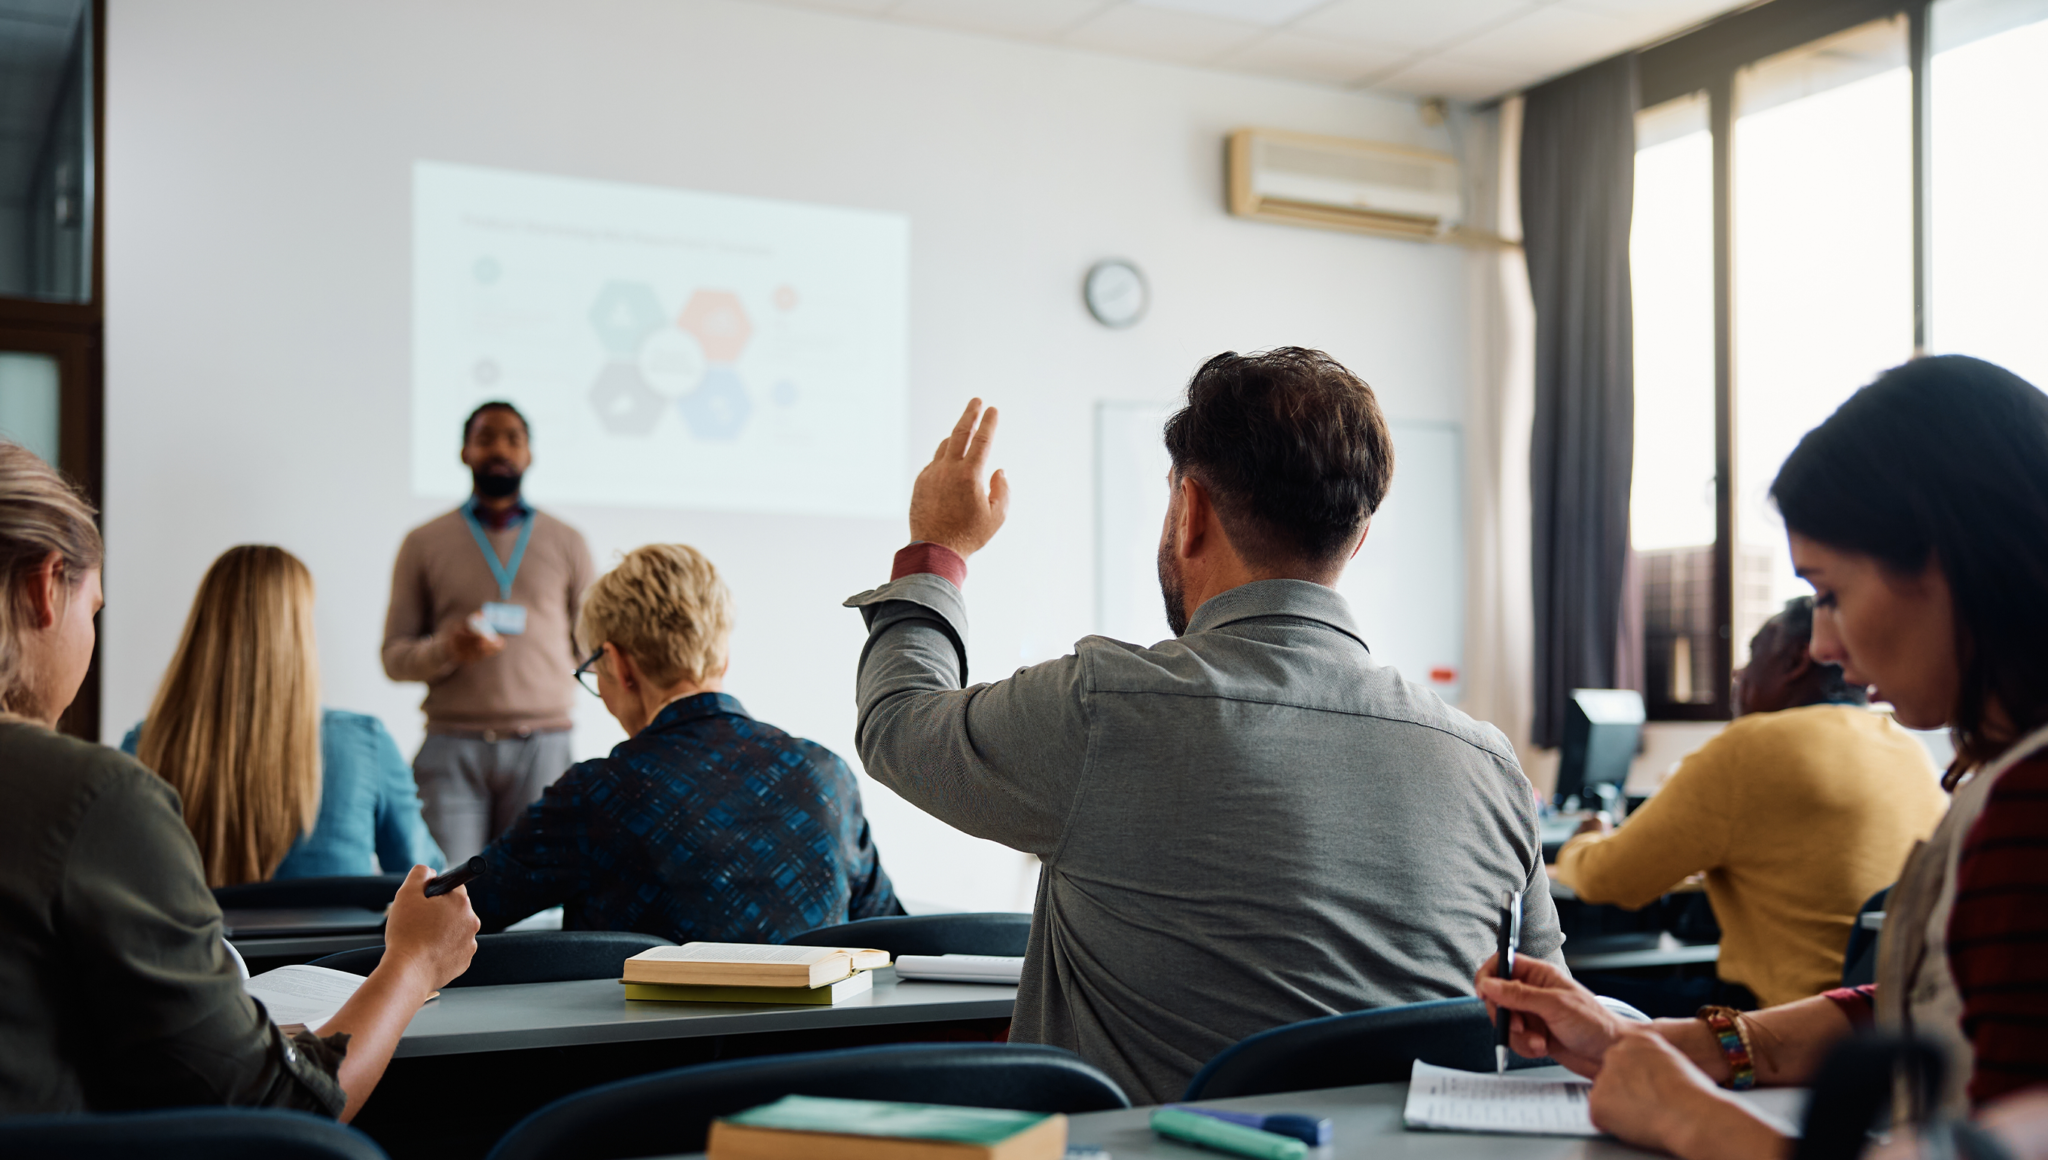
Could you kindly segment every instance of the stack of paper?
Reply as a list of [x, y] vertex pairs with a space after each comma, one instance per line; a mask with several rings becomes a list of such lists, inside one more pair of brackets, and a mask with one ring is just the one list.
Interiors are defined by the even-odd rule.
[[1403, 1119], [1409, 1128], [1471, 1132], [1595, 1137], [1601, 1135], [1590, 1120], [1589, 1105], [1591, 1081], [1574, 1077], [1567, 1079], [1542, 1079], [1460, 1071], [1435, 1066], [1415, 1060]]
[[1020, 982], [1024, 957], [953, 954], [936, 956], [903, 955], [897, 959], [897, 973], [900, 978], [1008, 984], [1015, 985]]

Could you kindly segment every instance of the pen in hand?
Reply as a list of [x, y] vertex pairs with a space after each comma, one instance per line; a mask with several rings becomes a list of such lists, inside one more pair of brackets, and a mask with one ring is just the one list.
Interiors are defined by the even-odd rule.
[[[1518, 891], [1506, 895], [1499, 925], [1496, 962], [1497, 976], [1502, 979], [1512, 979], [1514, 975], [1514, 958], [1519, 941], [1522, 912], [1522, 894]], [[1495, 1046], [1497, 1073], [1505, 1073], [1509, 1052], [1511, 1012], [1504, 1006], [1496, 1006]]]
[[474, 856], [464, 864], [427, 881], [424, 887], [424, 895], [430, 898], [444, 895], [487, 872], [488, 866], [483, 856]]

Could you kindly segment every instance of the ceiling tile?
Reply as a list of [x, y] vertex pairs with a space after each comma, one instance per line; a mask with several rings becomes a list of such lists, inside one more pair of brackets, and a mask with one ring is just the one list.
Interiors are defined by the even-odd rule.
[[1430, 48], [1470, 36], [1540, 4], [1544, 0], [1433, 0], [1429, 3], [1416, 3], [1412, 0], [1341, 0], [1309, 15], [1290, 27], [1290, 31], [1336, 37], [1365, 45], [1415, 49]]
[[832, 11], [873, 15], [881, 13], [890, 8], [898, 0], [771, 0], [785, 5]]
[[1254, 26], [1213, 17], [1120, 4], [1070, 31], [1063, 41], [1074, 46], [1190, 64], [1204, 63], [1263, 34]]
[[1216, 59], [1215, 66], [1314, 83], [1350, 85], [1406, 59], [1401, 53], [1283, 31], [1274, 33]]
[[1512, 91], [1545, 74], [1526, 69], [1505, 69], [1493, 64], [1454, 59], [1446, 54], [1423, 59], [1376, 80], [1369, 86], [1375, 91], [1419, 97], [1444, 97], [1469, 101], [1485, 100]]
[[888, 13], [891, 18], [989, 34], [1038, 40], [1054, 39], [1072, 26], [1104, 8], [1104, 0], [898, 0]]
[[1129, 0], [1139, 6], [1211, 16], [1267, 27], [1284, 25], [1302, 14], [1325, 4], [1329, 0]]
[[1543, 76], [1559, 74], [1639, 45], [1666, 26], [1666, 18], [1647, 10], [1620, 14], [1593, 11], [1556, 3], [1522, 14], [1488, 31], [1456, 44], [1453, 50], [1461, 59], [1488, 62], [1507, 68]]

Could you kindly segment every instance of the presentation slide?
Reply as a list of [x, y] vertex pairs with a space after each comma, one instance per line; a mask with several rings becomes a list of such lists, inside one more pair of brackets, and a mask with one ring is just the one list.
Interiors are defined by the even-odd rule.
[[534, 432], [534, 496], [542, 502], [900, 519], [909, 481], [905, 456], [909, 221], [904, 215], [418, 161], [414, 168], [413, 379], [413, 485], [420, 496], [456, 498], [469, 494], [470, 478], [456, 458], [463, 418], [481, 401], [506, 398], [528, 415]]

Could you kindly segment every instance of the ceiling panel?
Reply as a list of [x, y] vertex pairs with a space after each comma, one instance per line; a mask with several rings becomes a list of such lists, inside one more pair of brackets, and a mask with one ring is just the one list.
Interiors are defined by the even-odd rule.
[[1264, 34], [1262, 29], [1253, 25], [1209, 16], [1124, 4], [1117, 5], [1068, 31], [1063, 42], [1076, 46], [1189, 64], [1203, 64]]
[[1332, 36], [1356, 43], [1418, 50], [1431, 48], [1494, 25], [1521, 12], [1540, 6], [1542, 0], [1432, 0], [1428, 3], [1416, 3], [1411, 0], [1336, 0], [1301, 18], [1289, 30], [1315, 35]]
[[1491, 64], [1463, 61], [1437, 54], [1376, 79], [1371, 86], [1374, 90], [1392, 95], [1412, 95], [1425, 94], [1467, 101], [1480, 101], [1511, 91], [1540, 77], [1527, 70], [1507, 70]]
[[1138, 6], [1213, 16], [1263, 27], [1275, 27], [1287, 24], [1305, 13], [1325, 5], [1328, 0], [1130, 0]]
[[1103, 0], [1035, 0], [1025, 5], [1012, 0], [900, 0], [887, 12], [891, 17], [913, 22], [1001, 36], [1038, 40], [1050, 40], [1104, 9]]
[[1408, 54], [1284, 31], [1271, 34], [1215, 60], [1217, 67], [1347, 87], [1404, 62]]

